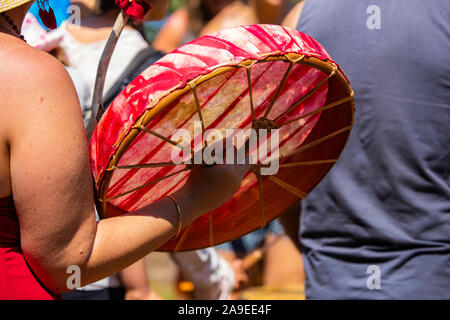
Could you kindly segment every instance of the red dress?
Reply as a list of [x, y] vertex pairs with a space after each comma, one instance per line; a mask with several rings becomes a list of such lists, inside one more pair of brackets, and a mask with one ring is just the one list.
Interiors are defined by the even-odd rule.
[[53, 300], [56, 298], [43, 287], [34, 275], [24, 259], [20, 246], [20, 231], [18, 219], [15, 210], [12, 197], [0, 198], [0, 300]]

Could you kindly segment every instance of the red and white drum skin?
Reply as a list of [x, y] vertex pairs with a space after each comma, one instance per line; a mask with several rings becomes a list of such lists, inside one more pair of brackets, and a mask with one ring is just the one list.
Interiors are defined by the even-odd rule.
[[[252, 113], [247, 69], [240, 64], [249, 60], [261, 61], [251, 66], [251, 78], [254, 112], [257, 119], [263, 117], [270, 104], [275, 101], [266, 118], [275, 119], [280, 126], [280, 155], [292, 162], [337, 159], [348, 137], [349, 131], [337, 135], [334, 140], [311, 148], [313, 155], [298, 154], [290, 158], [294, 151], [306, 143], [313, 142], [346, 126], [351, 126], [353, 119], [353, 101], [348, 101], [344, 106], [321, 112], [314, 111], [347, 95], [345, 86], [338, 83], [348, 81], [322, 46], [306, 34], [280, 26], [270, 25], [250, 25], [226, 30], [199, 38], [170, 53], [147, 69], [118, 96], [103, 116], [94, 133], [90, 143], [91, 166], [97, 189], [105, 188], [104, 178], [108, 175], [107, 191], [99, 195], [104, 203], [108, 198], [108, 206], [104, 206], [101, 215], [107, 217], [136, 210], [176, 191], [186, 182], [189, 171], [176, 172], [185, 169], [185, 165], [148, 168], [126, 168], [126, 166], [171, 162], [171, 152], [175, 146], [153, 135], [141, 130], [134, 137], [131, 142], [127, 139], [140, 118], [154, 108], [159, 110], [144, 127], [149, 130], [170, 139], [177, 129], [186, 129], [194, 135], [194, 121], [201, 121], [197, 109], [199, 102], [205, 129], [247, 129], [252, 127]], [[182, 245], [178, 239], [166, 243], [160, 250], [190, 250], [224, 242], [241, 236], [261, 226], [258, 183], [255, 174], [249, 173], [243, 182], [240, 190], [232, 199], [211, 214], [206, 213], [181, 233]], [[333, 164], [328, 163], [320, 166], [280, 168], [275, 178], [285, 182], [306, 194], [320, 181]], [[263, 181], [264, 208], [265, 222], [272, 220], [299, 200], [298, 196], [267, 179]], [[332, 65], [343, 75], [338, 79], [325, 81], [329, 74], [318, 68], [306, 63], [291, 64], [289, 60], [266, 60], [267, 57], [283, 56], [290, 53], [316, 58]], [[157, 105], [162, 99], [187, 86], [192, 80], [229, 66], [240, 66], [214, 76], [196, 86], [197, 102], [191, 89], [161, 108]], [[323, 84], [292, 110], [288, 108], [322, 82]], [[312, 114], [297, 121], [291, 121], [308, 112]]]

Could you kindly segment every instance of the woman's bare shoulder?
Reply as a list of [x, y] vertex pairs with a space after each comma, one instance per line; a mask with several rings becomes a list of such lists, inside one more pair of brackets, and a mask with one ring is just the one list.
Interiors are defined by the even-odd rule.
[[[69, 81], [70, 79], [64, 67], [59, 61], [49, 54], [43, 51], [34, 48], [24, 43], [20, 43], [8, 39], [8, 41], [0, 46], [0, 67], [2, 71], [0, 77], [2, 84], [8, 88], [23, 87], [32, 86], [36, 84], [40, 85], [54, 81]], [[46, 88], [45, 84], [42, 89]]]
[[302, 11], [305, 3], [305, 0], [301, 0], [296, 4], [286, 16], [282, 23], [282, 25], [290, 28], [295, 29], [301, 16]]
[[[0, 123], [5, 124], [0, 127], [0, 143], [7, 143], [13, 152], [18, 145], [31, 144], [32, 137], [27, 136], [24, 132], [38, 134], [43, 137], [48, 134], [76, 137], [77, 145], [82, 145], [86, 139], [84, 132], [83, 119], [78, 97], [72, 81], [64, 66], [58, 60], [46, 53], [22, 44], [8, 46], [8, 50], [3, 50], [0, 44], [0, 55], [4, 58], [0, 60], [0, 80], [2, 84], [0, 88], [0, 95], [2, 99], [0, 106]], [[61, 148], [61, 144], [55, 143], [53, 149]]]
[[31, 112], [35, 114], [41, 111], [46, 113], [46, 109], [59, 102], [64, 103], [64, 108], [70, 108], [75, 109], [80, 108], [76, 92], [72, 81], [64, 66], [56, 59], [47, 53], [33, 48], [23, 43], [19, 43], [8, 39], [10, 45], [6, 46], [3, 42], [0, 46], [0, 82], [0, 96], [2, 96], [2, 115], [12, 120], [18, 116]]

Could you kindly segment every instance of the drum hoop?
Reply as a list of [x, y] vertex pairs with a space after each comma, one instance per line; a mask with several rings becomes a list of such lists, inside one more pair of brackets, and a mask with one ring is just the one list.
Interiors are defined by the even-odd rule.
[[[329, 75], [334, 71], [335, 75], [344, 86], [347, 96], [351, 99], [345, 103], [350, 103], [351, 109], [351, 121], [350, 126], [353, 126], [354, 120], [354, 93], [346, 77], [337, 66], [336, 64], [329, 60], [322, 60], [313, 56], [308, 56], [294, 52], [282, 54], [276, 53], [265, 54], [262, 59], [247, 59], [237, 65], [231, 66], [221, 66], [206, 74], [187, 82], [184, 87], [176, 89], [158, 101], [154, 107], [146, 110], [136, 121], [131, 129], [126, 135], [122, 135], [116, 143], [118, 146], [111, 158], [107, 168], [104, 172], [100, 172], [98, 181], [95, 182], [98, 187], [98, 192], [96, 189], [97, 201], [97, 208], [100, 218], [105, 217], [107, 212], [107, 194], [111, 180], [117, 164], [130, 145], [141, 131], [137, 126], [147, 126], [150, 121], [176, 100], [188, 92], [192, 89], [191, 85], [197, 86], [213, 78], [229, 71], [250, 66], [255, 63], [261, 63], [271, 61], [278, 61], [293, 62], [313, 67]], [[351, 130], [349, 130], [343, 149], [348, 141]]]

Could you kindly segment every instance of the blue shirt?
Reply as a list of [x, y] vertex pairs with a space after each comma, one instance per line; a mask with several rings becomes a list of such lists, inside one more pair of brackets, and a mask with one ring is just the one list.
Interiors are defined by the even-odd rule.
[[348, 143], [339, 161], [325, 178], [302, 203], [300, 238], [304, 248], [304, 264], [307, 277], [306, 294], [308, 298], [335, 299], [450, 299], [450, 0], [343, 0], [337, 1], [307, 0], [297, 28], [319, 41], [342, 68], [355, 92], [355, 124]]

